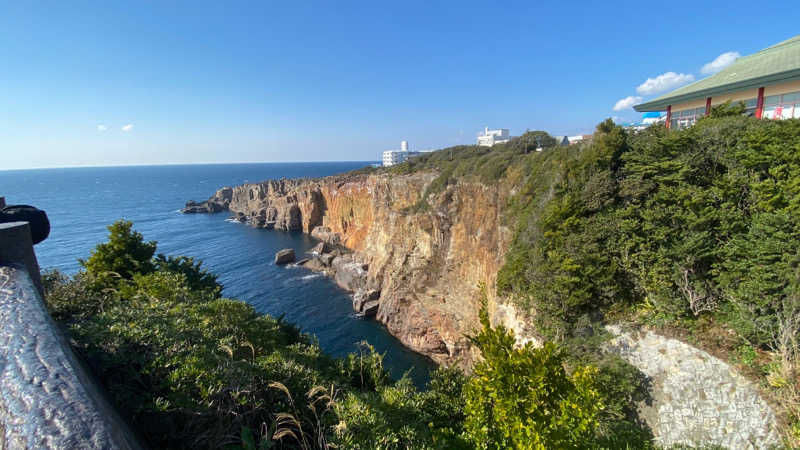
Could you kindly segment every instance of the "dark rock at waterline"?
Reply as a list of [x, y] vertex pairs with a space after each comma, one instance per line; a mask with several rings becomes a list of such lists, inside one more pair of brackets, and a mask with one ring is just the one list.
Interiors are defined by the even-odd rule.
[[320, 272], [325, 271], [326, 267], [322, 262], [318, 256], [312, 256], [314, 257], [307, 258], [302, 264], [298, 262], [298, 265], [302, 265], [306, 268], [313, 271]]
[[370, 301], [364, 304], [362, 312], [365, 317], [372, 317], [376, 316], [378, 309], [379, 305], [379, 301], [375, 300], [374, 301]]
[[365, 306], [368, 302], [378, 300], [380, 296], [380, 290], [371, 289], [369, 290], [361, 290], [355, 293], [353, 297], [353, 309], [357, 312], [362, 312]]
[[192, 214], [213, 213], [220, 212], [226, 209], [228, 207], [226, 205], [212, 200], [202, 202], [188, 201], [183, 209], [180, 211], [185, 214]]
[[276, 253], [275, 258], [275, 264], [282, 265], [290, 263], [295, 261], [295, 254], [294, 249], [282, 249]]

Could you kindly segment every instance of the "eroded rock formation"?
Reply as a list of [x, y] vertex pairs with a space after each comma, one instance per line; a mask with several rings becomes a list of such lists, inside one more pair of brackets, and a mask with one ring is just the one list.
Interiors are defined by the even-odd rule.
[[186, 212], [213, 212], [221, 208], [229, 210], [236, 218], [253, 226], [309, 233], [329, 246], [317, 251], [304, 265], [332, 276], [339, 285], [356, 293], [371, 292], [369, 300], [359, 301], [361, 312], [373, 315], [407, 346], [441, 363], [454, 363], [468, 366], [472, 360], [466, 336], [474, 331], [478, 323], [479, 283], [487, 286], [487, 293], [492, 294], [496, 274], [502, 263], [512, 233], [502, 224], [500, 213], [508, 197], [508, 191], [501, 185], [491, 187], [476, 183], [461, 182], [427, 198], [428, 208], [415, 212], [411, 211], [437, 174], [433, 173], [417, 173], [403, 176], [379, 175], [344, 175], [319, 179], [275, 180], [219, 189], [207, 202], [187, 204]]

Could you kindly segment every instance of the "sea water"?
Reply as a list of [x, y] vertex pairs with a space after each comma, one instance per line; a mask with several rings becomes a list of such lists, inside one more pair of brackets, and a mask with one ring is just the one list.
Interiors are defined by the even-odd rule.
[[220, 187], [279, 178], [316, 177], [335, 174], [366, 166], [370, 162], [336, 162], [332, 163], [287, 163], [105, 167], [0, 171], [0, 196], [5, 196], [8, 204], [30, 204], [46, 211], [52, 225], [48, 239], [34, 247], [42, 270], [53, 268], [75, 274], [80, 268], [78, 258], [88, 258], [92, 249], [99, 243], [107, 240], [107, 226], [118, 219], [130, 220], [145, 239], [158, 241], [158, 253], [190, 256], [203, 261], [204, 267], [217, 274], [224, 287], [223, 295], [248, 302], [259, 312], [285, 318], [316, 338], [324, 351], [336, 357], [359, 351], [359, 342], [366, 341], [385, 355], [384, 363], [395, 378], [408, 371], [415, 384], [423, 386], [434, 363], [404, 347], [379, 323], [357, 317], [352, 311], [350, 295], [324, 276], [296, 266], [275, 266], [274, 253], [283, 248], [293, 248], [299, 258], [316, 244], [314, 240], [304, 233], [257, 229], [226, 220], [229, 214], [180, 214], [179, 210], [187, 200], [206, 200]]

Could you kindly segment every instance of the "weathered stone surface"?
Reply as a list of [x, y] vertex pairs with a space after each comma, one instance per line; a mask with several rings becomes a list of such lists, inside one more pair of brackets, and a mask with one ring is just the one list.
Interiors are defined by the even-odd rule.
[[331, 266], [335, 272], [334, 279], [339, 286], [349, 291], [354, 292], [365, 288], [367, 283], [367, 273], [363, 268], [363, 264], [354, 260], [352, 255], [343, 255], [333, 259]]
[[297, 262], [297, 264], [302, 266], [312, 271], [321, 272], [325, 271], [326, 267], [321, 261], [319, 257], [313, 256]]
[[380, 296], [380, 290], [370, 289], [368, 290], [361, 290], [355, 293], [353, 297], [353, 307], [356, 312], [362, 312], [363, 310], [364, 304], [370, 301], [378, 300]]
[[336, 257], [332, 254], [323, 254], [319, 256], [319, 259], [323, 265], [327, 267], [331, 266], [332, 260]]
[[677, 445], [703, 446], [718, 445], [733, 449], [765, 449], [780, 443], [774, 413], [768, 404], [760, 398], [757, 389], [727, 364], [707, 353], [677, 340], [660, 336], [650, 331], [635, 333], [624, 332], [617, 326], [608, 326], [609, 331], [616, 336], [610, 343], [608, 349], [618, 353], [651, 379], [652, 391], [652, 403], [640, 405], [640, 414], [653, 431], [657, 443], [666, 447]]
[[275, 254], [275, 264], [281, 265], [290, 263], [295, 261], [295, 254], [294, 249], [282, 249]]
[[317, 226], [311, 231], [311, 235], [316, 238], [324, 242], [334, 246], [342, 244], [341, 235], [332, 231], [330, 227], [324, 226]]
[[38, 449], [137, 449], [142, 447], [126, 425], [103, 397], [73, 353], [66, 340], [49, 317], [42, 300], [24, 269], [0, 265], [0, 439], [3, 448]]

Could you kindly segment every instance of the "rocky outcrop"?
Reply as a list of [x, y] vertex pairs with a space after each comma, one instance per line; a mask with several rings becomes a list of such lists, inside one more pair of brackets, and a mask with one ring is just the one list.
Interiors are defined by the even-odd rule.
[[295, 261], [295, 253], [293, 249], [284, 249], [277, 252], [275, 256], [275, 264], [282, 265], [290, 263]]
[[186, 214], [199, 213], [215, 213], [227, 210], [232, 199], [233, 189], [229, 187], [223, 187], [216, 192], [210, 199], [202, 202], [188, 201], [181, 212]]
[[[437, 174], [430, 172], [396, 176], [386, 174], [333, 176], [320, 179], [274, 180], [221, 189], [200, 205], [211, 209], [223, 205], [235, 218], [252, 226], [308, 233], [330, 247], [317, 249], [304, 266], [327, 273], [342, 287], [355, 293], [370, 291], [379, 293], [379, 298], [362, 301], [356, 311], [373, 313], [403, 344], [441, 363], [456, 363], [468, 366], [473, 358], [466, 336], [476, 329], [480, 304], [479, 284], [485, 284], [491, 297], [496, 274], [502, 263], [512, 233], [501, 223], [500, 209], [507, 202], [508, 192], [502, 185], [489, 187], [478, 183], [461, 182], [427, 198], [428, 208], [417, 212], [411, 211]], [[367, 302], [375, 302], [365, 311]]]

